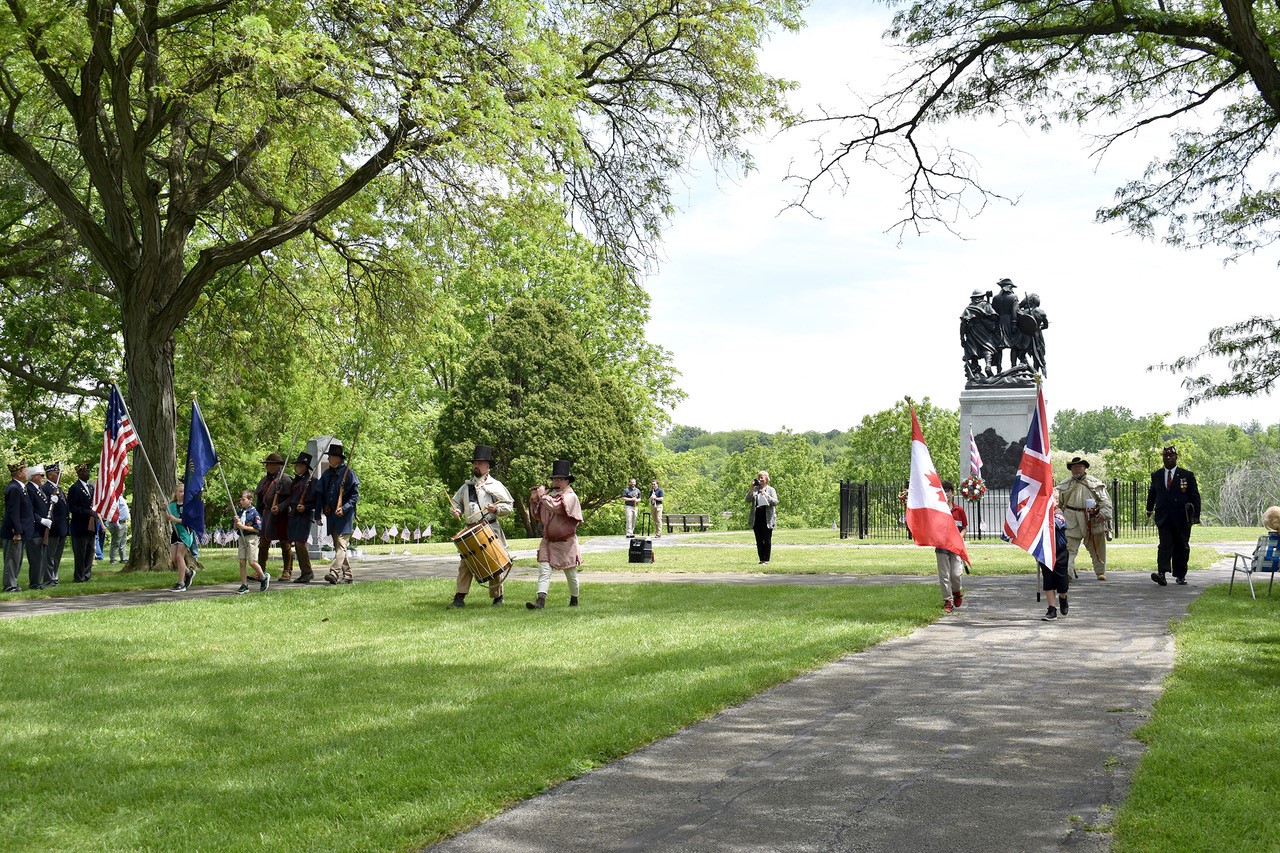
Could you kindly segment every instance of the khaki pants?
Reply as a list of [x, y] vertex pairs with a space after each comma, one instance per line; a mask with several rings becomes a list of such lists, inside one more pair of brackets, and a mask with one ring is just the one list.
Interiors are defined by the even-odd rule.
[[[470, 571], [466, 568], [465, 564], [460, 564], [457, 577], [456, 586], [456, 593], [463, 595], [468, 594], [474, 578]], [[492, 600], [503, 596], [503, 584], [491, 582], [488, 586], [489, 596]]]
[[345, 581], [349, 582], [353, 579], [348, 554], [348, 547], [351, 536], [350, 532], [345, 534], [333, 534], [331, 537], [334, 549], [334, 558], [326, 575], [325, 579], [331, 582]]
[[624, 506], [626, 523], [626, 537], [633, 537], [634, 533], [638, 507], [635, 505], [628, 504]]
[[1081, 538], [1069, 536], [1067, 538], [1069, 556], [1068, 561], [1068, 574], [1074, 576], [1076, 572], [1076, 560], [1078, 551], [1083, 540], [1086, 551], [1091, 558], [1094, 571], [1098, 576], [1105, 573], [1106, 551], [1105, 534]]
[[959, 556], [951, 552], [935, 548], [938, 575], [944, 600], [952, 600], [954, 595], [962, 592], [963, 562]]

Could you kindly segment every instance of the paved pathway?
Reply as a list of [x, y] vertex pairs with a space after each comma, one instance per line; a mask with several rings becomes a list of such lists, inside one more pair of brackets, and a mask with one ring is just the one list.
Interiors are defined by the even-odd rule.
[[1071, 616], [1052, 624], [1042, 622], [1027, 578], [977, 578], [962, 610], [899, 640], [884, 643], [784, 684], [611, 764], [523, 803], [472, 831], [431, 848], [439, 853], [571, 853], [585, 851], [971, 851], [984, 853], [1108, 849], [1109, 835], [1088, 828], [1104, 825], [1123, 798], [1141, 747], [1130, 733], [1146, 717], [1173, 663], [1173, 642], [1167, 626], [1207, 583], [1226, 579], [1222, 563], [1207, 572], [1195, 572], [1190, 587], [1156, 587], [1144, 573], [1109, 573], [1106, 583], [1084, 578], [1073, 588]]

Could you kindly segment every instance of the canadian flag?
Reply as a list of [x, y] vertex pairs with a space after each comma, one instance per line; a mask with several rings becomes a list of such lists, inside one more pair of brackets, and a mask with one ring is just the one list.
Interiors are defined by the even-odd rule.
[[940, 478], [932, 461], [913, 407], [911, 407], [912, 439], [910, 471], [906, 509], [906, 522], [916, 545], [942, 548], [960, 556], [967, 566], [970, 562], [962, 536], [950, 511]]

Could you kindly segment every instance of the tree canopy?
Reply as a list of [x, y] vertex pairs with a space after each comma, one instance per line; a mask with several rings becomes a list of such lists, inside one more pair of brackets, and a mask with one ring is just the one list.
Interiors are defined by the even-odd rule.
[[[695, 151], [706, 150], [718, 164], [748, 165], [742, 139], [786, 113], [782, 97], [788, 85], [759, 70], [755, 50], [773, 27], [798, 27], [799, 0], [555, 0], [549, 4], [524, 0], [374, 0], [67, 3], [33, 0], [0, 7], [0, 169], [19, 180], [0, 202], [0, 277], [82, 309], [88, 330], [117, 341], [94, 341], [95, 359], [72, 358], [57, 345], [27, 361], [15, 360], [12, 341], [30, 332], [14, 326], [0, 342], [0, 370], [35, 387], [61, 394], [102, 396], [109, 374], [122, 366], [135, 426], [168, 489], [176, 473], [174, 358], [180, 329], [204, 298], [216, 299], [252, 268], [261, 286], [285, 286], [305, 270], [325, 269], [354, 295], [346, 314], [379, 301], [429, 312], [432, 277], [377, 275], [385, 250], [410, 245], [418, 212], [483, 217], [487, 201], [528, 192], [552, 199], [616, 269], [646, 259], [670, 209], [671, 179]], [[136, 513], [134, 558], [162, 563], [168, 542], [155, 485], [135, 477], [143, 512]], [[320, 376], [337, 385], [394, 366], [395, 335], [384, 335], [350, 359], [318, 362]], [[660, 352], [636, 359], [669, 394]], [[350, 327], [339, 324], [329, 336], [351, 344]]]
[[434, 461], [440, 480], [456, 489], [467, 476], [474, 445], [489, 444], [494, 448], [493, 474], [509, 488], [516, 499], [517, 523], [530, 533], [533, 529], [526, 502], [530, 488], [547, 480], [553, 459], [566, 458], [573, 464], [575, 487], [585, 511], [591, 511], [618, 497], [629, 477], [646, 478], [650, 469], [643, 453], [643, 433], [630, 405], [610, 377], [598, 377], [572, 330], [568, 312], [553, 301], [517, 298], [497, 320], [491, 333], [480, 341], [438, 417]]

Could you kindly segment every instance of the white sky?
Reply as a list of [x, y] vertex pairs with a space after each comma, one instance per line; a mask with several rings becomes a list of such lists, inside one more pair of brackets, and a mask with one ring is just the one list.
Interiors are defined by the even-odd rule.
[[[904, 185], [873, 166], [850, 171], [854, 183], [847, 195], [824, 190], [811, 201], [821, 220], [798, 211], [780, 212], [795, 190], [782, 181], [792, 160], [798, 173], [815, 164], [813, 132], [806, 129], [752, 146], [759, 169], [735, 184], [705, 172], [691, 182], [665, 238], [665, 260], [647, 284], [653, 300], [648, 338], [672, 351], [688, 399], [673, 411], [673, 422], [709, 429], [844, 430], [907, 395], [955, 408], [964, 383], [957, 322], [973, 288], [990, 289], [1006, 275], [1018, 285], [1017, 293], [1038, 292], [1048, 316], [1046, 399], [1049, 410], [1125, 405], [1136, 413], [1171, 412], [1173, 421], [1277, 422], [1277, 400], [1268, 397], [1205, 404], [1180, 417], [1180, 377], [1146, 371], [1147, 366], [1197, 351], [1213, 327], [1270, 310], [1260, 295], [1274, 293], [1277, 253], [1264, 253], [1224, 267], [1222, 251], [1180, 251], [1119, 233], [1118, 226], [1094, 224], [1094, 214], [1168, 142], [1160, 128], [1100, 162], [1088, 156], [1089, 141], [1068, 129], [1046, 137], [1037, 130], [966, 125], [935, 131], [978, 157], [984, 185], [1020, 201], [1015, 207], [999, 204], [958, 225], [964, 240], [939, 229], [923, 237], [885, 232], [900, 216]], [[891, 13], [878, 3], [814, 0], [805, 30], [775, 38], [762, 57], [768, 71], [801, 83], [792, 103], [809, 113], [813, 104], [852, 109], [848, 86], [873, 97], [902, 62], [880, 40]]]

